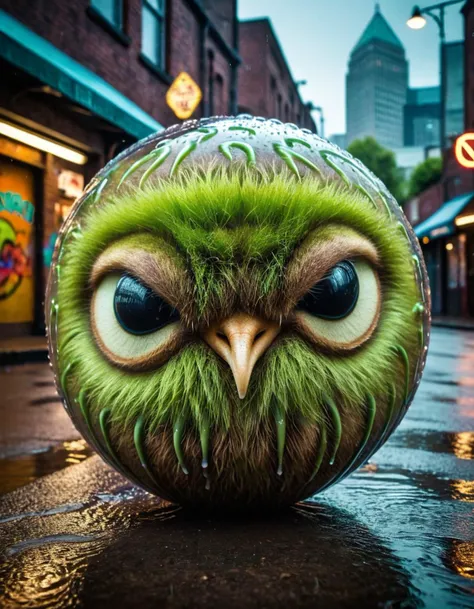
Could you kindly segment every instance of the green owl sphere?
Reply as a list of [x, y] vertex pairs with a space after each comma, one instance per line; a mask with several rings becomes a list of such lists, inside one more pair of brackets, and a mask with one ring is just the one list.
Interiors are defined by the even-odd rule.
[[58, 389], [77, 428], [108, 463], [147, 491], [183, 505], [213, 509], [269, 508], [288, 505], [326, 489], [361, 465], [382, 445], [404, 416], [421, 378], [429, 336], [429, 288], [419, 245], [399, 206], [379, 180], [349, 154], [297, 125], [243, 115], [191, 121], [143, 139], [108, 164], [92, 181], [74, 207], [57, 241], [51, 272], [46, 306], [50, 355]]

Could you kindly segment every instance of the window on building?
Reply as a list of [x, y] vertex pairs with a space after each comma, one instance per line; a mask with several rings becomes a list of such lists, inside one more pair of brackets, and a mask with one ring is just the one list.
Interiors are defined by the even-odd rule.
[[409, 215], [410, 221], [413, 225], [414, 224], [420, 221], [419, 209], [419, 201], [418, 197], [416, 197], [410, 202], [409, 207]]
[[214, 71], [214, 53], [212, 50], [208, 50], [208, 66], [207, 70], [208, 86], [208, 115], [212, 117], [215, 113], [214, 110], [215, 106], [214, 89], [215, 78]]
[[123, 29], [123, 0], [91, 0], [91, 6], [95, 9], [109, 22], [118, 29]]
[[276, 118], [281, 119], [282, 115], [282, 98], [281, 94], [278, 94], [277, 98], [276, 117]]
[[271, 97], [273, 108], [271, 112], [272, 112], [274, 116], [276, 116], [277, 110], [277, 97], [276, 90], [277, 88], [276, 79], [273, 75], [270, 78], [270, 83]]
[[215, 79], [215, 110], [217, 115], [227, 115], [227, 110], [225, 106], [224, 93], [224, 82], [223, 78], [220, 74], [216, 74]]
[[155, 65], [160, 68], [164, 68], [165, 58], [165, 0], [142, 0], [142, 54]]

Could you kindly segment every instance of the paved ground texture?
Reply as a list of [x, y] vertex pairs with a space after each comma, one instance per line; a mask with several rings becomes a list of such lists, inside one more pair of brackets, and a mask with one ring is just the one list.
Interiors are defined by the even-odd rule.
[[425, 376], [410, 411], [392, 438], [364, 467], [335, 487], [278, 517], [247, 520], [216, 520], [197, 518], [139, 491], [100, 461], [77, 436], [56, 400], [49, 370], [44, 364], [11, 367], [0, 372], [0, 473], [0, 588], [0, 608], [76, 607], [255, 608], [291, 607], [424, 608], [474, 607], [474, 333], [439, 328], [434, 331]]

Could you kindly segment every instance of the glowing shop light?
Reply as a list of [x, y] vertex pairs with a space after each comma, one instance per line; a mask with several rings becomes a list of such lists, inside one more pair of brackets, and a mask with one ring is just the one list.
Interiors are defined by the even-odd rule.
[[456, 226], [463, 226], [468, 225], [474, 223], [474, 214], [470, 214], [472, 215], [467, 215], [462, 217], [456, 218], [455, 221]]
[[54, 142], [6, 122], [0, 120], [0, 134], [25, 144], [76, 164], [83, 165], [88, 161], [87, 156], [77, 151], [70, 148]]

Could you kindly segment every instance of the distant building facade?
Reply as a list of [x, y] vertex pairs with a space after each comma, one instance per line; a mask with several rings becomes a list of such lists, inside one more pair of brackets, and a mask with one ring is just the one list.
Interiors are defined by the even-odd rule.
[[239, 23], [239, 51], [242, 58], [242, 63], [239, 73], [238, 107], [240, 113], [248, 113], [269, 118], [276, 118], [284, 122], [291, 122], [316, 132], [316, 126], [311, 114], [311, 105], [305, 104], [302, 100], [279, 42], [269, 19], [246, 20]]
[[351, 53], [346, 80], [346, 100], [347, 142], [348, 146], [353, 140], [372, 135], [381, 145], [391, 148], [402, 147], [404, 142], [404, 108], [407, 99], [408, 79], [408, 64], [405, 57], [405, 51], [400, 41], [381, 13], [378, 4], [373, 16]]
[[[24, 263], [7, 268], [0, 283], [0, 337], [43, 332], [44, 290], [56, 234], [81, 189], [105, 163], [135, 141], [178, 121], [166, 103], [165, 94], [171, 82], [182, 71], [188, 72], [203, 91], [202, 101], [193, 115], [198, 118], [210, 114], [235, 114], [237, 110], [238, 30], [235, 0], [90, 0], [34, 2], [30, 0], [2, 0], [0, 12], [0, 72], [2, 76], [0, 91], [0, 258], [5, 242], [13, 242], [16, 254]], [[39, 148], [29, 134], [67, 148], [69, 152], [65, 158]]]
[[462, 133], [464, 128], [464, 41], [446, 43], [444, 50], [446, 70], [446, 103], [445, 126], [446, 138], [450, 141], [458, 135]]
[[407, 94], [407, 103], [404, 108], [404, 146], [429, 147], [435, 147], [439, 148], [440, 132], [440, 86], [431, 87], [409, 88]]

